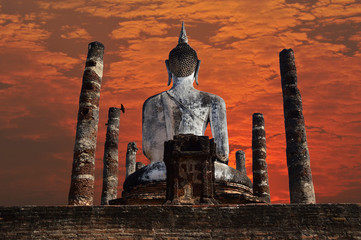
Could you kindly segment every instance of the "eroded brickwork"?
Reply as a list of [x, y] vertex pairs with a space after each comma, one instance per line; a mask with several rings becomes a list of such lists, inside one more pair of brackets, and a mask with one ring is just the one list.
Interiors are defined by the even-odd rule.
[[246, 239], [361, 239], [361, 204], [318, 204], [264, 205], [254, 204], [256, 205], [208, 206], [91, 206], [27, 207], [0, 207], [0, 239], [14, 240], [43, 239], [51, 240], [56, 239], [76, 239], [89, 240], [114, 239]]
[[281, 78], [283, 97], [284, 115], [286, 138], [287, 147], [286, 149], [289, 180], [290, 200], [291, 203], [314, 203], [316, 202], [311, 170], [309, 153], [306, 134], [305, 123], [303, 115], [302, 101], [300, 92], [297, 85], [297, 76], [294, 52], [292, 49], [284, 49], [279, 55]]
[[94, 188], [95, 158], [98, 128], [100, 92], [103, 73], [103, 65], [104, 45], [99, 42], [93, 42], [88, 45], [88, 53], [82, 81], [82, 85], [79, 102], [79, 106], [76, 136], [74, 150], [72, 171], [70, 188], [68, 202], [69, 205], [93, 205]]
[[267, 157], [266, 148], [266, 142], [265, 123], [263, 114], [259, 113], [253, 113], [252, 134], [252, 150], [253, 162], [252, 166], [253, 174], [253, 195], [263, 198], [266, 202], [270, 203], [270, 194], [268, 178], [268, 174], [266, 158]]
[[167, 192], [166, 196], [167, 200], [166, 204], [198, 204], [202, 203], [213, 204], [217, 204], [217, 202], [214, 198], [215, 189], [214, 162], [216, 158], [216, 147], [213, 139], [209, 140], [209, 136], [198, 136], [191, 134], [181, 134], [174, 136], [173, 140], [165, 142], [164, 149], [164, 160], [167, 170]]
[[117, 198], [118, 174], [118, 146], [119, 132], [120, 112], [120, 108], [110, 107], [108, 113], [108, 118], [106, 138], [104, 150], [103, 164], [103, 183], [101, 199], [101, 205], [108, 205], [110, 200]]

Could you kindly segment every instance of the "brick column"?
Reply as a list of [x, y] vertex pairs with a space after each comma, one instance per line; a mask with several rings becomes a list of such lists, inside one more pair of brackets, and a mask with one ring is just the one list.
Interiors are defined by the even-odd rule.
[[241, 172], [245, 174], [246, 174], [245, 157], [245, 152], [240, 150], [236, 152], [236, 169]]
[[297, 86], [297, 75], [295, 63], [294, 53], [292, 49], [284, 49], [279, 55], [282, 89], [283, 95], [284, 113], [286, 137], [287, 147], [286, 151], [287, 155], [287, 162], [289, 178], [290, 199], [291, 203], [316, 203], [315, 196], [310, 165], [310, 160], [307, 142], [304, 120], [302, 109], [302, 101], [300, 92]]
[[252, 141], [252, 154], [253, 162], [252, 166], [253, 172], [253, 194], [256, 196], [262, 197], [266, 202], [270, 202], [270, 193], [269, 188], [267, 167], [266, 158], [266, 145], [265, 128], [265, 124], [263, 114], [259, 113], [254, 113], [253, 116]]
[[93, 42], [88, 45], [88, 53], [84, 72], [79, 104], [79, 109], [73, 160], [71, 183], [68, 201], [68, 205], [93, 205], [94, 185], [95, 155], [97, 138], [99, 111], [99, 105], [100, 93], [103, 71], [103, 63], [104, 45], [98, 42]]
[[127, 177], [136, 171], [136, 153], [138, 150], [138, 149], [135, 142], [130, 142], [129, 144], [128, 142], [126, 157], [126, 177]]
[[109, 108], [107, 128], [106, 139], [104, 151], [104, 156], [103, 160], [104, 164], [103, 173], [103, 184], [101, 200], [101, 205], [109, 205], [109, 200], [116, 199], [117, 197], [118, 175], [118, 145], [119, 131], [120, 109], [113, 107]]

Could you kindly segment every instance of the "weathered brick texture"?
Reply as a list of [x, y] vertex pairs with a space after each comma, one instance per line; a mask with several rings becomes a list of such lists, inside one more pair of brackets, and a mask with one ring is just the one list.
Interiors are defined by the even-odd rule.
[[79, 102], [79, 106], [76, 136], [74, 148], [72, 172], [68, 203], [70, 205], [93, 205], [94, 189], [95, 165], [95, 157], [97, 138], [99, 114], [99, 104], [100, 94], [103, 72], [103, 65], [104, 45], [99, 42], [93, 42], [88, 44], [88, 52], [85, 69], [83, 76], [82, 85]]
[[117, 239], [361, 239], [361, 204], [320, 204], [262, 205], [248, 204], [250, 205], [196, 206], [63, 206], [41, 207], [0, 207], [0, 239], [14, 240], [31, 239], [80, 239], [84, 240]]
[[283, 99], [285, 125], [286, 139], [287, 146], [286, 151], [289, 180], [290, 198], [290, 203], [316, 203], [314, 187], [312, 177], [310, 162], [310, 158], [307, 141], [304, 117], [303, 112], [301, 95], [297, 85], [297, 76], [294, 52], [292, 49], [285, 49], [280, 52], [279, 56]]

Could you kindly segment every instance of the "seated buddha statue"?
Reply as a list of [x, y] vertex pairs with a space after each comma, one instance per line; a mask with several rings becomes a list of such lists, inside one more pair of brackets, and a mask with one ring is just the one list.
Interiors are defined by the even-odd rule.
[[138, 185], [153, 182], [166, 181], [166, 168], [163, 160], [164, 150], [164, 141], [173, 140], [174, 135], [185, 134], [191, 134], [200, 136], [204, 136], [208, 124], [210, 124], [212, 135], [216, 144], [215, 180], [219, 182], [231, 182], [240, 183], [248, 186], [252, 186], [248, 176], [228, 166], [229, 149], [226, 113], [226, 106], [224, 100], [220, 97], [216, 95], [195, 89], [194, 82], [198, 85], [198, 74], [200, 65], [200, 61], [195, 50], [189, 46], [184, 24], [182, 22], [182, 27], [177, 46], [169, 52], [169, 59], [165, 61], [168, 74], [168, 87], [173, 80], [173, 86], [169, 90], [162, 92], [147, 99], [143, 105], [142, 120], [142, 143], [144, 155], [150, 160], [150, 164], [130, 175], [126, 179], [123, 186], [125, 191], [127, 191]]
[[182, 28], [178, 43], [176, 47], [169, 52], [169, 60], [165, 61], [168, 74], [168, 86], [173, 81], [172, 88], [149, 98], [145, 101], [143, 107], [142, 138], [144, 155], [152, 162], [163, 161], [164, 141], [173, 140], [173, 136], [180, 134], [191, 134], [203, 136], [209, 123], [216, 146], [217, 160], [224, 163], [228, 163], [229, 150], [225, 102], [222, 98], [216, 95], [198, 90], [194, 88], [194, 81], [198, 86], [198, 74], [200, 65], [200, 61], [195, 50], [189, 46], [184, 24], [182, 24]]

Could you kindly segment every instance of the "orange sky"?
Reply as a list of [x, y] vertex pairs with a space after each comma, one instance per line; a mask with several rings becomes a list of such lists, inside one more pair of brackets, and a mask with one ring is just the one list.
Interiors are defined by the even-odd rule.
[[126, 113], [121, 116], [119, 154], [119, 191], [124, 180], [125, 151], [128, 142], [135, 141], [140, 149], [137, 155], [138, 161], [147, 162], [141, 151], [141, 107], [146, 98], [167, 89], [167, 75], [164, 62], [172, 48], [176, 46], [182, 19], [185, 23], [190, 45], [196, 50], [202, 62], [199, 75], [199, 90], [210, 92], [220, 96], [226, 101], [230, 151], [230, 165], [235, 167], [235, 151], [242, 150], [246, 151], [247, 171], [251, 178], [251, 151], [252, 113], [259, 112], [264, 114], [266, 126], [269, 184], [273, 203], [285, 203], [289, 202], [281, 85], [278, 54], [283, 48], [292, 48], [295, 52], [299, 86], [302, 95], [305, 121], [317, 202], [361, 202], [361, 69], [361, 4], [359, 0], [263, 0], [251, 1], [241, 0], [204, 1], [186, 0], [182, 1], [164, 0], [155, 1], [135, 0], [129, 1], [121, 0], [65, 0], [61, 1], [41, 0], [0, 0], [0, 167], [0, 205], [49, 205], [66, 204], [69, 189], [79, 96], [88, 42], [99, 41], [105, 45], [104, 72], [100, 103], [100, 116], [96, 162], [95, 205], [100, 203], [103, 152], [108, 108], [122, 104], [126, 107]]

